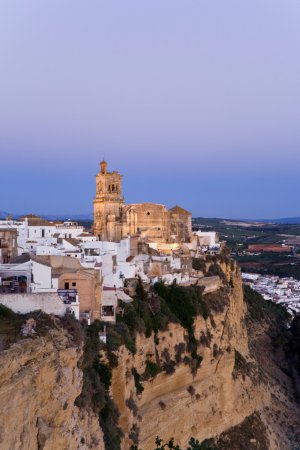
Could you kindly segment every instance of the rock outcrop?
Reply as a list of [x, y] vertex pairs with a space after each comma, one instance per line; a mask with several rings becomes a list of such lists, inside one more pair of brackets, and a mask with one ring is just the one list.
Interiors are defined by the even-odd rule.
[[[243, 297], [241, 278], [239, 271], [235, 266], [232, 271], [226, 266], [224, 271], [232, 284], [222, 312], [216, 313], [206, 320], [199, 316], [195, 321], [194, 333], [200, 347], [199, 352], [203, 359], [196, 373], [192, 373], [190, 366], [183, 361], [190, 356], [186, 350], [182, 353], [179, 361], [178, 348], [186, 348], [187, 332], [180, 324], [169, 324], [169, 330], [147, 338], [143, 335], [138, 335], [136, 339], [137, 354], [132, 354], [123, 346], [118, 353], [119, 360], [118, 367], [113, 371], [112, 396], [120, 411], [120, 425], [126, 435], [121, 446], [124, 450], [129, 448], [132, 441], [137, 442], [143, 450], [153, 450], [153, 444], [157, 435], [167, 438], [174, 437], [176, 442], [185, 446], [191, 436], [197, 437], [200, 441], [219, 434], [243, 421], [248, 416], [268, 403], [270, 395], [258, 384], [254, 387], [252, 379], [248, 376], [233, 377], [236, 350], [248, 357], [248, 347], [247, 332], [243, 321], [246, 309]], [[146, 361], [156, 361], [161, 367], [167, 359], [176, 362], [173, 373], [161, 372], [148, 381], [143, 382], [143, 393], [137, 394], [132, 372], [133, 367], [140, 375], [146, 371]], [[222, 295], [218, 291], [213, 296]]]
[[0, 448], [13, 450], [20, 449], [41, 450], [66, 449], [104, 449], [101, 429], [99, 427], [98, 418], [92, 412], [83, 414], [73, 403], [81, 391], [82, 383], [82, 373], [78, 366], [82, 351], [82, 346], [74, 345], [63, 329], [54, 328], [44, 337], [39, 337], [19, 341], [0, 354]]

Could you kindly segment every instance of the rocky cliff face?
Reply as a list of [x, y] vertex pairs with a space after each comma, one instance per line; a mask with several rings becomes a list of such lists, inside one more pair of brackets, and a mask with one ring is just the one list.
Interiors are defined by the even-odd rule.
[[[247, 308], [244, 299], [240, 272], [233, 263], [220, 262], [222, 284], [216, 283], [217, 290], [203, 295], [209, 312], [195, 317], [193, 330], [197, 356], [191, 349], [191, 335], [180, 323], [169, 323], [164, 331], [136, 334], [134, 351], [123, 345], [99, 361], [100, 366], [95, 365], [99, 353], [97, 331], [90, 338], [90, 349], [85, 347], [85, 366], [82, 362], [83, 346], [75, 340], [59, 325], [49, 330], [46, 334], [14, 343], [0, 353], [0, 448], [19, 449], [93, 449], [104, 450], [106, 440], [106, 448], [128, 450], [133, 443], [143, 450], [153, 450], [156, 435], [166, 439], [173, 437], [184, 449], [191, 435], [200, 440], [215, 438], [216, 448], [236, 450], [256, 448], [267, 450], [292, 449], [299, 436], [299, 407], [293, 400], [294, 387], [290, 376], [283, 373], [281, 353], [275, 355], [268, 329], [265, 324], [252, 320], [250, 326], [246, 319]], [[119, 446], [116, 439], [111, 439], [115, 424], [107, 422], [107, 411], [98, 418], [102, 408], [114, 405], [106, 401], [109, 394], [119, 412], [119, 425], [124, 435]], [[106, 376], [99, 393], [99, 378]], [[113, 369], [105, 369], [113, 360]], [[85, 375], [90, 367], [89, 378]], [[99, 407], [92, 411], [93, 404]], [[103, 432], [99, 423], [104, 424]], [[80, 393], [83, 398], [78, 403]]]
[[[186, 330], [178, 324], [170, 324], [168, 331], [158, 333], [157, 338], [153, 335], [149, 338], [138, 334], [136, 341], [137, 352], [132, 356], [124, 346], [119, 350], [119, 365], [113, 372], [112, 395], [120, 411], [120, 424], [125, 434], [121, 448], [128, 449], [132, 441], [138, 442], [143, 450], [152, 450], [156, 435], [166, 438], [174, 437], [179, 444], [186, 445], [190, 437], [194, 436], [201, 440], [214, 436], [239, 423], [245, 418], [268, 403], [269, 395], [258, 383], [254, 388], [252, 380], [247, 376], [233, 376], [236, 356], [236, 350], [247, 357], [248, 353], [247, 333], [243, 321], [246, 309], [244, 305], [240, 273], [234, 268], [233, 272], [224, 265], [224, 270], [233, 287], [226, 294], [214, 293], [211, 302], [215, 296], [222, 295], [226, 296], [224, 308], [208, 318], [198, 317], [195, 322], [195, 335], [203, 361], [195, 373], [185, 361], [190, 357], [186, 347], [187, 336]], [[143, 382], [143, 393], [137, 394], [135, 383], [131, 374], [133, 367], [140, 375], [146, 372], [147, 361], [154, 361], [162, 367], [168, 360], [177, 362], [171, 370], [159, 373], [148, 381]], [[178, 351], [181, 347], [183, 351], [179, 358]]]
[[0, 354], [0, 449], [11, 449], [50, 450], [57, 449], [104, 449], [102, 436], [97, 417], [91, 413], [82, 414], [80, 410], [74, 405], [74, 401], [81, 391], [82, 381], [82, 373], [78, 367], [78, 363], [83, 349], [75, 345], [62, 329], [52, 329], [45, 337], [23, 340], [14, 344]]

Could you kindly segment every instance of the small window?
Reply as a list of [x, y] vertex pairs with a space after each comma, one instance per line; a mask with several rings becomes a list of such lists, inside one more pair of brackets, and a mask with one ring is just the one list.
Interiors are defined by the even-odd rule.
[[72, 287], [76, 287], [76, 282], [72, 282]]
[[150, 214], [149, 210], [147, 213], [148, 217]]
[[68, 290], [69, 288], [69, 282], [65, 282], [65, 289]]

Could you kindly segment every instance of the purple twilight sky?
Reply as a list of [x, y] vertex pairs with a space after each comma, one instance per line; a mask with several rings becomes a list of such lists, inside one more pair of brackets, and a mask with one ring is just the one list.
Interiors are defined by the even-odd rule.
[[46, 213], [91, 213], [94, 193], [94, 175], [103, 156], [108, 160], [110, 169], [120, 171], [124, 176], [124, 193], [127, 202], [153, 201], [172, 206], [178, 203], [190, 210], [194, 216], [242, 218], [266, 218], [300, 216], [299, 194], [300, 190], [300, 0], [148, 0], [90, 1], [66, 0], [2, 0], [0, 7], [0, 142], [1, 165], [0, 188], [0, 211]]

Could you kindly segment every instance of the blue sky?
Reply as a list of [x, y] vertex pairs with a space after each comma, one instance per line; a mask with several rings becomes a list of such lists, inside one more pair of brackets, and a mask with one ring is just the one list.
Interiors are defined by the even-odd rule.
[[3, 0], [0, 6], [0, 150], [1, 157], [0, 209], [13, 212], [58, 213], [83, 213], [91, 211], [94, 192], [94, 178], [100, 161], [104, 155], [112, 170], [119, 170], [124, 176], [124, 192], [127, 202], [152, 201], [172, 206], [178, 203], [190, 210], [195, 216], [245, 218], [270, 218], [300, 215], [298, 196], [300, 189], [299, 165], [300, 161], [300, 4], [298, 0], [217, 0], [178, 0], [61, 1]]

